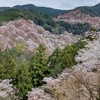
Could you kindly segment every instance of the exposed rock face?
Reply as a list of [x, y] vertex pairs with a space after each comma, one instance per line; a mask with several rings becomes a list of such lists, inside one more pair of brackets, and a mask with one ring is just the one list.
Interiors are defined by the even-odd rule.
[[70, 44], [69, 45], [77, 40], [77, 37], [75, 37], [68, 33], [67, 32], [61, 35], [56, 35], [52, 34], [44, 29], [42, 27], [35, 24], [31, 21], [30, 20], [18, 19], [20, 20], [11, 21], [8, 23], [0, 27], [0, 47], [3, 51], [6, 47], [7, 46], [11, 48], [16, 46], [16, 43], [19, 43], [23, 45], [26, 50], [35, 51], [35, 49], [40, 45], [38, 44], [42, 43], [46, 46], [48, 54], [49, 53], [50, 53], [56, 48], [54, 47], [60, 46], [58, 47], [63, 48], [66, 44]]
[[64, 13], [64, 14], [59, 16], [56, 18], [53, 19], [56, 21], [63, 21], [74, 24], [77, 23], [88, 23], [94, 27], [99, 28], [100, 28], [100, 17], [92, 17], [88, 14], [86, 14], [80, 11], [81, 10], [74, 9], [74, 10], [67, 12], [69, 13]]

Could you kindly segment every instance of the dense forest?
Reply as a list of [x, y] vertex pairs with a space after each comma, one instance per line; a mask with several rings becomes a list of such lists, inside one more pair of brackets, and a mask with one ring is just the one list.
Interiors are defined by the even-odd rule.
[[18, 46], [12, 49], [7, 48], [4, 52], [0, 51], [0, 78], [1, 80], [8, 79], [12, 79], [11, 83], [18, 89], [18, 91], [16, 95], [18, 95], [18, 97], [23, 99], [24, 100], [26, 99], [26, 95], [29, 90], [33, 87], [38, 87], [44, 84], [42, 81], [44, 77], [50, 76], [54, 77], [58, 77], [58, 76], [63, 70], [63, 69], [67, 68], [71, 68], [72, 65], [76, 64], [75, 60], [74, 58], [80, 48], [82, 48], [86, 45], [85, 44], [82, 40], [79, 40], [78, 42], [70, 46], [69, 45], [65, 46], [65, 48], [64, 49], [60, 49], [58, 46], [48, 58], [46, 54], [46, 49], [44, 45], [42, 44], [41, 43], [37, 49], [36, 53], [32, 52], [28, 53], [25, 52], [21, 46]]
[[45, 14], [42, 12], [40, 12], [32, 10], [19, 10], [14, 8], [12, 9], [11, 9], [4, 11], [0, 13], [0, 24], [2, 25], [3, 22], [7, 22], [13, 20], [22, 18], [27, 19], [33, 20], [36, 24], [41, 26], [45, 29], [49, 31], [53, 34], [61, 34], [65, 32], [63, 31], [67, 31], [74, 34], [74, 35], [78, 34], [82, 34], [87, 31], [90, 30], [91, 26], [87, 23], [83, 24], [79, 23], [74, 25], [74, 24], [67, 23], [63, 22], [54, 22], [52, 18], [53, 17], [48, 16], [50, 15]]
[[[2, 84], [2, 81], [7, 79], [10, 80], [10, 84], [13, 84], [13, 88], [15, 88], [17, 92], [14, 94], [19, 98], [15, 100], [28, 100], [27, 99], [27, 95], [29, 91], [33, 88], [35, 89], [44, 86], [46, 84], [43, 80], [43, 78], [46, 78], [51, 77], [55, 79], [55, 80], [60, 76], [64, 69], [71, 69], [74, 65], [83, 63], [84, 65], [84, 58], [82, 63], [81, 59], [78, 63], [75, 59], [75, 58], [78, 54], [79, 50], [84, 48], [85, 48], [83, 51], [80, 51], [80, 53], [79, 57], [81, 57], [82, 52], [84, 53], [85, 49], [87, 50], [86, 51], [86, 53], [89, 48], [89, 46], [86, 48], [84, 47], [88, 43], [85, 41], [89, 41], [91, 47], [93, 41], [98, 39], [96, 36], [97, 31], [95, 28], [91, 28], [91, 27], [92, 26], [87, 23], [81, 24], [82, 23], [72, 24], [61, 21], [59, 22], [55, 22], [52, 18], [53, 15], [51, 16], [40, 11], [37, 11], [30, 8], [31, 9], [26, 9], [25, 6], [22, 10], [22, 6], [14, 6], [16, 7], [7, 10], [3, 11], [0, 12], [0, 24], [1, 26], [6, 22], [19, 19], [22, 18], [27, 20], [31, 20], [38, 25], [42, 26], [44, 29], [48, 30], [52, 34], [58, 34], [58, 35], [62, 34], [66, 31], [75, 35], [80, 35], [84, 36], [85, 32], [89, 31], [88, 34], [93, 33], [93, 39], [91, 34], [86, 37], [87, 38], [83, 37], [78, 40], [71, 45], [67, 45], [62, 49], [58, 47], [55, 48], [51, 55], [47, 55], [46, 48], [43, 44], [40, 44], [36, 50], [36, 52], [32, 52], [26, 51], [25, 52], [23, 44], [19, 43], [16, 44], [16, 47], [11, 48], [7, 47], [4, 51], [0, 50], [0, 81]], [[66, 91], [66, 80], [62, 80], [59, 82], [58, 80], [58, 84], [53, 84], [51, 87], [49, 83], [49, 85], [52, 90], [53, 87], [53, 92], [49, 91], [48, 87], [45, 89], [46, 93], [49, 93], [53, 95], [57, 95], [59, 97], [59, 93], [65, 98], [65, 93], [61, 92], [58, 91], [58, 85], [64, 87], [62, 90]], [[78, 90], [77, 88], [78, 92], [75, 90], [76, 91], [71, 93], [75, 94], [73, 93], [77, 92], [78, 95], [82, 91], [82, 88], [80, 92], [79, 89], [82, 84], [82, 86], [84, 85], [86, 91], [86, 88], [89, 92], [91, 94], [90, 87], [89, 88], [86, 86], [90, 86], [87, 83], [88, 80], [83, 77], [82, 76], [86, 76], [82, 73], [81, 78], [80, 77], [75, 77], [73, 74], [74, 78], [73, 81], [75, 78], [77, 79], [79, 78], [78, 82], [80, 82], [80, 84], [79, 85], [75, 79], [74, 85], [78, 87]], [[93, 8], [86, 7], [87, 11], [83, 8], [82, 7], [78, 8], [87, 13], [91, 14], [91, 16], [98, 15], [99, 13], [99, 9], [95, 7], [99, 6], [97, 4], [94, 8], [94, 12], [91, 13], [91, 9], [93, 9]], [[97, 40], [97, 44], [94, 41], [94, 46], [100, 44], [98, 42]], [[91, 51], [90, 55], [94, 53], [94, 51], [92, 51], [93, 48], [89, 50]], [[51, 14], [52, 9], [47, 8], [50, 12], [48, 13]], [[90, 98], [86, 95], [89, 99], [89, 100], [93, 97], [89, 94]], [[94, 69], [91, 71], [95, 72], [98, 70]], [[55, 97], [55, 100], [62, 100], [60, 99]], [[94, 13], [96, 9], [97, 9], [98, 13]], [[44, 11], [45, 11], [45, 8], [40, 9]], [[94, 59], [94, 55], [90, 57]], [[59, 11], [55, 13], [58, 15]], [[30, 7], [32, 6], [30, 5], [26, 5]], [[97, 97], [96, 100], [100, 100]], [[95, 48], [100, 51], [99, 49], [95, 47]], [[61, 84], [61, 82], [63, 83], [65, 84]], [[94, 87], [93, 85], [93, 89], [94, 91]], [[58, 95], [56, 92], [56, 90], [58, 93]], [[0, 100], [4, 100], [2, 99], [0, 98]], [[97, 52], [96, 53], [97, 57], [99, 54], [97, 56]], [[88, 91], [84, 92], [87, 93], [87, 92]], [[10, 100], [14, 100], [12, 96], [13, 99]], [[97, 86], [98, 88], [98, 83]]]
[[100, 7], [100, 3], [94, 6], [88, 7], [89, 6], [77, 7], [77, 9], [78, 9], [85, 13], [90, 15], [93, 16], [100, 16], [100, 9], [99, 11]]

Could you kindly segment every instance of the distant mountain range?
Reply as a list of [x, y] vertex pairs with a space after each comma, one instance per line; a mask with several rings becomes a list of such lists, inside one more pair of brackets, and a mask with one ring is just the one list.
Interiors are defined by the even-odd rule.
[[11, 7], [0, 7], [0, 24], [2, 24], [2, 22], [5, 22], [13, 20], [22, 18], [27, 19], [33, 20], [36, 24], [41, 26], [45, 29], [51, 32], [52, 33], [57, 34], [61, 34], [65, 32], [63, 31], [67, 31], [74, 34], [82, 34], [87, 31], [91, 29], [91, 25], [92, 27], [96, 27], [99, 31], [100, 29], [100, 9], [100, 3], [94, 6], [89, 7], [89, 6], [78, 7], [74, 9], [70, 10], [63, 10], [55, 9], [47, 7], [39, 7], [32, 4], [22, 5], [18, 5]]
[[89, 6], [78, 7], [75, 9], [77, 9], [87, 14], [90, 14], [92, 16], [100, 16], [100, 3], [98, 4], [94, 5], [96, 6], [87, 7]]
[[[58, 15], [66, 12], [66, 10], [52, 9], [54, 8], [44, 7], [39, 7], [32, 4], [28, 4], [26, 5], [17, 5], [13, 7], [12, 8], [14, 8], [22, 10], [33, 10], [42, 12], [49, 15], [53, 17], [58, 16]], [[6, 10], [11, 9], [11, 7], [0, 7], [0, 11], [2, 11]]]
[[67, 23], [74, 24], [83, 23], [87, 23], [91, 25], [91, 26], [96, 28], [100, 30], [100, 3], [94, 6], [88, 7], [89, 6], [78, 7], [74, 9], [70, 10], [63, 14], [58, 16], [55, 18], [53, 19], [57, 22], [61, 21], [60, 22], [62, 21]]
[[[12, 7], [0, 7], [0, 11], [4, 11], [9, 9], [14, 8], [22, 10], [34, 10], [42, 12], [49, 15], [53, 17], [55, 17], [66, 12], [72, 11], [70, 10], [65, 10], [55, 9], [48, 7], [42, 7], [36, 6], [32, 4], [27, 4], [25, 5], [16, 5]], [[93, 6], [85, 6], [74, 8], [77, 9], [87, 14], [90, 14], [92, 16], [99, 16], [100, 14], [100, 3], [98, 4], [97, 4]]]

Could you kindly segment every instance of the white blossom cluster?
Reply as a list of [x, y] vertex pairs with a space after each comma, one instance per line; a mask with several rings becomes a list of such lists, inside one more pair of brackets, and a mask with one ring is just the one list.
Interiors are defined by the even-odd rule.
[[[73, 66], [73, 68], [68, 71], [68, 69], [64, 70], [60, 76], [56, 79], [54, 79], [51, 77], [48, 78], [46, 77], [42, 80], [47, 83], [43, 86], [42, 85], [42, 89], [38, 88], [33, 88], [32, 91], [28, 92], [28, 100], [76, 100], [89, 100], [91, 97], [87, 88], [87, 86], [89, 87], [95, 96], [92, 98], [98, 97], [98, 94], [96, 90], [98, 89], [98, 81], [100, 82], [100, 80], [98, 80], [98, 75], [99, 77], [98, 73], [88, 72], [89, 71], [93, 70], [94, 68], [100, 67], [100, 37], [98, 37], [98, 38], [92, 41], [86, 41], [88, 44], [83, 49], [79, 50], [78, 54], [75, 59], [78, 63], [77, 65]], [[50, 93], [45, 93], [44, 89], [48, 89]]]
[[85, 47], [84, 49], [79, 50], [78, 54], [75, 59], [77, 59], [75, 60], [79, 63], [75, 66], [74, 66], [76, 69], [79, 68], [83, 69], [83, 71], [86, 71], [84, 72], [89, 71], [90, 71], [94, 69], [94, 67], [95, 69], [97, 65], [100, 64], [100, 37], [99, 35], [98, 39], [90, 42], [89, 40], [88, 43]]
[[6, 79], [4, 81], [3, 79], [0, 83], [0, 99], [5, 99], [6, 100], [7, 97], [7, 100], [15, 100], [15, 98], [16, 98], [14, 94], [15, 94], [15, 89], [14, 89], [12, 84], [10, 84], [10, 81], [12, 80]]
[[28, 96], [27, 94], [28, 98], [28, 100], [51, 100], [51, 96], [49, 94], [45, 93], [43, 89], [37, 88], [32, 88], [32, 91], [28, 92]]

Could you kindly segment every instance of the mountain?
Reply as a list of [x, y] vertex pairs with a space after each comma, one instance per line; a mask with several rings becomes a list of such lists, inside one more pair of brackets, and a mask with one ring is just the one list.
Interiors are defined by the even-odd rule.
[[82, 34], [87, 31], [90, 30], [91, 26], [90, 25], [86, 23], [87, 24], [80, 24], [72, 25], [69, 23], [60, 22], [56, 22], [48, 15], [38, 11], [30, 10], [22, 10], [14, 8], [11, 8], [11, 9], [4, 11], [0, 13], [0, 20], [1, 26], [3, 22], [5, 22], [21, 18], [33, 20], [36, 24], [41, 26], [45, 29], [49, 31], [53, 34], [61, 34], [65, 32], [63, 31], [67, 31], [74, 34]]
[[0, 12], [10, 9], [12, 7], [0, 7]]
[[0, 7], [0, 12], [3, 11], [13, 8], [15, 8], [21, 10], [33, 10], [37, 11], [42, 12], [50, 16], [55, 17], [67, 11], [65, 10], [55, 9], [48, 7], [42, 7], [36, 6], [32, 4], [28, 4], [24, 5], [16, 5], [12, 7]]
[[47, 30], [52, 31], [53, 28], [57, 26], [56, 25], [55, 23], [50, 16], [38, 11], [30, 10], [21, 10], [13, 8], [10, 9], [5, 11], [0, 12], [0, 24], [2, 25], [3, 22], [7, 22], [13, 20], [22, 18], [27, 19], [33, 20], [35, 23], [43, 27]]
[[62, 48], [66, 45], [69, 44], [69, 45], [76, 41], [77, 41], [77, 37], [75, 37], [71, 34], [67, 33], [60, 35], [56, 35], [52, 34], [48, 31], [47, 31], [42, 27], [37, 25], [30, 20], [20, 19], [18, 20], [11, 21], [7, 23], [6, 23], [2, 26], [0, 28], [0, 48], [3, 50], [5, 50], [7, 46], [10, 48], [16, 47], [18, 43], [19, 44], [22, 45], [23, 49], [26, 51], [35, 51], [36, 49], [39, 45], [39, 44], [43, 43], [46, 47], [47, 49], [47, 53], [50, 54], [51, 54], [51, 53], [57, 46], [61, 48]]
[[[47, 30], [54, 34], [61, 34], [65, 32], [63, 31], [67, 31], [74, 34], [80, 34], [84, 35], [85, 32], [90, 30], [91, 28], [91, 26], [97, 28], [99, 31], [100, 29], [100, 17], [98, 16], [99, 14], [99, 10], [100, 4], [98, 4], [94, 6], [90, 7], [86, 6], [82, 7], [78, 7], [74, 9], [67, 11], [63, 10], [59, 10], [51, 8], [45, 7], [38, 7], [32, 4], [28, 4], [26, 5], [17, 5], [13, 7], [12, 8], [5, 11], [1, 12], [0, 17], [0, 22], [3, 22], [17, 19], [21, 18], [33, 20], [35, 23], [41, 26]], [[54, 17], [53, 19], [52, 21], [52, 17]]]
[[98, 28], [96, 29], [100, 29], [100, 9], [99, 11], [100, 7], [100, 3], [96, 5], [91, 7], [83, 6], [85, 7], [78, 7], [74, 9], [70, 10], [63, 14], [58, 16], [59, 17], [54, 18], [54, 21], [59, 22], [59, 21], [63, 21], [71, 24], [82, 23], [88, 23], [93, 27]]
[[[100, 81], [100, 72], [99, 74], [100, 68], [100, 32], [98, 33], [94, 32], [90, 32], [89, 35], [92, 38], [94, 38], [94, 36], [98, 37], [96, 38], [92, 41], [91, 41], [86, 38], [85, 39], [84, 41], [87, 43], [85, 47], [85, 48], [79, 50], [78, 55], [74, 58], [76, 58], [77, 64], [70, 69], [66, 68], [62, 73], [61, 75], [60, 75], [56, 78], [48, 77], [44, 77], [43, 82], [45, 82], [45, 85], [43, 85], [43, 88], [31, 88], [33, 89], [29, 92], [28, 93], [28, 100], [34, 100], [34, 98], [38, 98], [38, 96], [40, 100], [57, 100], [54, 98], [58, 98], [60, 100], [88, 100], [93, 98], [94, 100], [98, 100], [98, 98], [100, 98], [98, 95], [99, 94], [98, 87], [100, 87], [99, 83]], [[53, 93], [52, 95], [51, 92], [45, 92], [45, 90], [54, 92]], [[45, 99], [46, 98], [48, 99]]]
[[97, 4], [94, 6], [89, 7], [87, 6], [81, 7], [77, 7], [77, 9], [83, 12], [92, 16], [100, 16], [100, 3], [98, 4]]
[[63, 13], [67, 10], [60, 10], [47, 7], [39, 7], [32, 4], [29, 4], [25, 5], [17, 5], [12, 8], [15, 8], [23, 10], [34, 10], [42, 12], [53, 17], [58, 16], [58, 15]]

